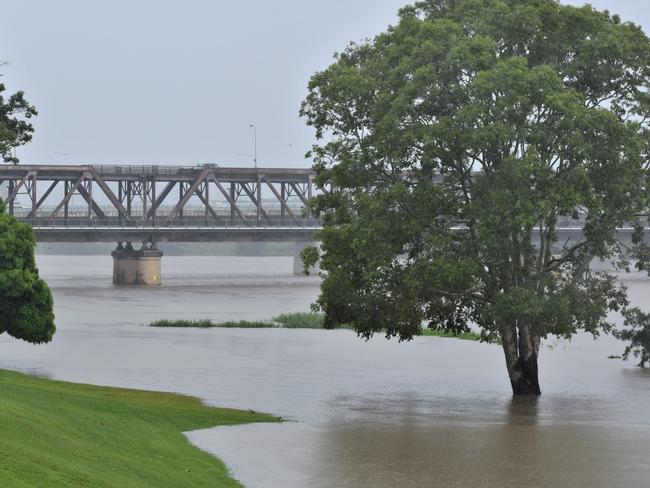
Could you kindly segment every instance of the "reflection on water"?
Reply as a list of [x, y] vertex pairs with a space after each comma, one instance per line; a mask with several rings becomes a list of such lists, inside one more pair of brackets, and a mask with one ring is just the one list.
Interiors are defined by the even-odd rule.
[[[647, 487], [650, 476], [650, 374], [606, 358], [623, 347], [611, 338], [576, 337], [572, 342], [550, 342], [541, 352], [543, 397], [536, 401], [511, 399], [502, 354], [497, 346], [428, 337], [404, 345], [378, 338], [364, 342], [349, 331], [280, 330], [182, 330], [152, 329], [140, 325], [158, 318], [254, 319], [307, 309], [319, 291], [316, 279], [291, 276], [291, 258], [165, 257], [163, 262], [165, 283], [161, 288], [112, 288], [110, 258], [39, 256], [42, 273], [53, 287], [59, 330], [52, 344], [36, 347], [0, 336], [0, 366], [76, 381], [181, 392], [199, 396], [211, 404], [274, 412], [290, 420], [285, 424], [239, 426], [189, 433], [191, 441], [224, 459], [237, 477], [250, 487], [491, 487]], [[650, 289], [650, 281], [629, 281], [632, 299], [641, 306]]]
[[[317, 450], [320, 454], [317, 473], [313, 476], [311, 486], [331, 487], [386, 486], [415, 487], [431, 486], [452, 487], [484, 486], [489, 487], [518, 487], [522, 486], [549, 487], [583, 487], [648, 486], [648, 455], [647, 438], [630, 429], [616, 430], [598, 427], [582, 428], [570, 426], [537, 427], [530, 417], [523, 423], [515, 420], [501, 424], [469, 427], [437, 425], [424, 426], [393, 425], [349, 427], [333, 425], [325, 429]], [[371, 469], [379, 465], [382, 469]]]

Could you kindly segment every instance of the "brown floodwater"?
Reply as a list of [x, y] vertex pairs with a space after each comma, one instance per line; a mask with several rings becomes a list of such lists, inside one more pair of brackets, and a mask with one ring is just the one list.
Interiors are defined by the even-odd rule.
[[[0, 366], [70, 381], [179, 392], [199, 396], [210, 404], [272, 412], [288, 420], [282, 424], [237, 426], [187, 433], [193, 443], [223, 459], [242, 482], [250, 488], [427, 487], [650, 487], [650, 373], [606, 357], [621, 352], [623, 345], [608, 336], [595, 341], [583, 335], [571, 341], [547, 341], [540, 355], [543, 396], [535, 401], [512, 401], [500, 347], [456, 340], [425, 337], [403, 344], [378, 337], [364, 342], [349, 331], [199, 329], [183, 330], [149, 328], [143, 325], [158, 318], [259, 319], [287, 312], [305, 311], [318, 294], [318, 279], [291, 276], [292, 258], [164, 257], [164, 285], [159, 288], [112, 288], [110, 256], [38, 256], [42, 274], [53, 288], [58, 329], [53, 343], [36, 347], [0, 335]], [[636, 305], [649, 305], [650, 281], [637, 276], [626, 282]]]

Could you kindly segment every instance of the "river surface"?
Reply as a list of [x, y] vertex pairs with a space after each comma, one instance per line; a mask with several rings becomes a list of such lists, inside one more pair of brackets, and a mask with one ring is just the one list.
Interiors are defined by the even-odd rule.
[[[595, 341], [582, 335], [569, 342], [548, 340], [541, 353], [540, 362], [543, 397], [536, 401], [512, 402], [500, 347], [458, 340], [425, 337], [403, 344], [378, 337], [366, 343], [349, 331], [200, 329], [182, 330], [149, 328], [144, 325], [159, 318], [263, 319], [280, 313], [306, 311], [318, 293], [318, 279], [291, 276], [292, 258], [164, 257], [162, 288], [116, 288], [111, 285], [111, 257], [101, 256], [39, 256], [40, 272], [53, 289], [58, 330], [53, 343], [36, 347], [0, 335], [0, 367], [71, 381], [193, 394], [214, 405], [270, 412], [288, 419], [288, 423], [217, 428], [187, 434], [192, 442], [224, 460], [238, 479], [251, 488], [524, 487], [650, 487], [650, 373], [606, 357], [621, 352], [624, 346], [608, 336]], [[636, 277], [627, 281], [634, 303], [649, 305], [650, 281]]]

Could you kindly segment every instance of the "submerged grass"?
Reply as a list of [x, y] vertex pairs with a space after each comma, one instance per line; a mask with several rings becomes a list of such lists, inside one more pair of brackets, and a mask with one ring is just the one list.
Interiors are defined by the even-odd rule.
[[201, 320], [162, 320], [154, 321], [148, 325], [152, 327], [171, 328], [268, 328], [277, 327], [277, 325], [267, 321], [236, 321], [216, 322], [206, 319]]
[[481, 339], [480, 334], [470, 331], [457, 334], [450, 332], [439, 330], [435, 330], [426, 328], [422, 330], [421, 336], [430, 336], [448, 338], [454, 338], [463, 340], [478, 341]]
[[182, 319], [176, 320], [159, 320], [148, 324], [152, 327], [200, 328], [290, 328], [313, 329], [322, 329], [324, 322], [324, 314], [309, 312], [307, 313], [293, 313], [280, 315], [270, 320], [246, 321], [247, 320], [237, 321], [215, 322], [209, 319], [195, 320], [186, 320]]
[[[275, 328], [310, 329], [324, 329], [324, 313], [306, 312], [304, 313], [296, 313], [282, 314], [275, 317], [269, 321], [242, 321], [214, 322], [210, 320], [161, 320], [150, 323], [151, 327], [175, 327], [182, 328], [186, 327], [205, 328]], [[464, 340], [477, 341], [481, 339], [480, 335], [472, 331], [456, 334], [449, 332], [424, 328], [420, 335], [425, 336], [431, 336], [447, 338], [454, 338]], [[342, 326], [343, 330], [351, 328], [346, 326]]]
[[291, 328], [322, 329], [324, 326], [324, 313], [307, 312], [305, 313], [292, 313], [279, 315], [273, 318], [273, 321], [282, 325], [282, 327]]
[[41, 487], [203, 487], [242, 487], [239, 483], [231, 478], [226, 467], [221, 461], [191, 445], [182, 432], [224, 425], [236, 425], [253, 422], [271, 422], [279, 420], [269, 415], [206, 406], [199, 399], [182, 395], [75, 384], [38, 378], [0, 369], [0, 485], [4, 488]]

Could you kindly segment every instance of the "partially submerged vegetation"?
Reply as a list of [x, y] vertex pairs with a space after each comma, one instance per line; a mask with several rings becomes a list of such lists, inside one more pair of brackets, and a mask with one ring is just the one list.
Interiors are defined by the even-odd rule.
[[208, 319], [196, 320], [183, 320], [185, 319], [171, 320], [163, 319], [151, 323], [148, 325], [152, 327], [169, 328], [272, 328], [278, 326], [268, 321], [237, 321], [215, 322]]
[[324, 329], [324, 314], [313, 312], [306, 312], [304, 313], [294, 313], [282, 314], [275, 317], [272, 320], [287, 328], [299, 328]]
[[239, 483], [231, 478], [225, 465], [216, 458], [191, 445], [182, 432], [224, 425], [236, 425], [254, 422], [273, 422], [279, 419], [265, 414], [205, 406], [198, 398], [172, 394], [75, 384], [38, 378], [0, 369], [0, 486], [8, 488], [38, 486], [77, 487], [81, 486], [96, 487], [136, 486], [141, 487], [197, 487], [201, 486], [240, 487]]
[[[319, 329], [324, 329], [324, 314], [312, 312], [305, 312], [303, 313], [292, 313], [279, 315], [270, 320], [262, 321], [237, 321], [215, 322], [209, 319], [195, 320], [161, 320], [155, 321], [148, 325], [152, 327], [177, 328], [240, 328], [244, 329], [263, 328]], [[420, 335], [450, 338], [455, 338], [465, 340], [477, 341], [481, 339], [480, 335], [471, 331], [455, 334], [453, 332], [423, 328]], [[339, 328], [347, 329], [351, 327], [344, 326]]]
[[449, 338], [455, 338], [463, 340], [477, 341], [481, 340], [481, 335], [472, 331], [464, 332], [457, 334], [452, 333], [454, 332], [424, 328], [421, 334], [423, 336], [431, 336]]
[[628, 344], [621, 358], [627, 360], [635, 356], [639, 361], [638, 366], [644, 368], [650, 361], [650, 314], [642, 312], [639, 308], [635, 308], [628, 311], [625, 317], [625, 329], [618, 329], [614, 331], [614, 336], [619, 339], [627, 342]]
[[165, 319], [155, 321], [149, 324], [151, 327], [178, 328], [241, 328], [245, 329], [258, 328], [292, 328], [315, 329], [323, 329], [324, 318], [322, 314], [318, 313], [293, 313], [291, 314], [282, 314], [270, 320], [266, 320], [246, 321], [248, 320], [235, 321], [215, 322], [209, 319], [193, 320], [177, 319], [179, 320], [169, 320]]

